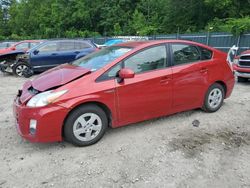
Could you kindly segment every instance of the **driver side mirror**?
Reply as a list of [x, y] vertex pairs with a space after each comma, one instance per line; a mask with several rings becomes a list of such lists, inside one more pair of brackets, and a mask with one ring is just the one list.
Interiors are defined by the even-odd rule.
[[12, 49], [13, 51], [17, 49], [15, 47], [11, 47], [11, 51]]
[[119, 78], [123, 79], [134, 78], [135, 74], [136, 73], [132, 70], [127, 68], [124, 68], [120, 70], [119, 73]]
[[35, 55], [37, 55], [39, 52], [39, 50], [34, 50], [33, 53]]

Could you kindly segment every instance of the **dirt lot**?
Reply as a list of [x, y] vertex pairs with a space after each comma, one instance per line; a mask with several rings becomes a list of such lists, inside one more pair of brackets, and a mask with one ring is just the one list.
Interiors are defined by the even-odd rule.
[[250, 83], [236, 84], [232, 97], [225, 101], [224, 105], [217, 113], [209, 114], [196, 110], [181, 113], [171, 116], [132, 125], [122, 128], [109, 130], [100, 142], [90, 147], [78, 148], [66, 143], [36, 144], [25, 141], [16, 132], [12, 115], [12, 102], [17, 90], [24, 83], [25, 79], [0, 74], [0, 174], [0, 187], [98, 187], [233, 187], [250, 187], [250, 101]]

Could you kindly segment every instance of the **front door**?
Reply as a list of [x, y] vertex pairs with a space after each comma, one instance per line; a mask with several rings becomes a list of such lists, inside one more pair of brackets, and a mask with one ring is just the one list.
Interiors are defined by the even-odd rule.
[[58, 43], [53, 41], [51, 42], [49, 42], [43, 45], [36, 50], [32, 52], [31, 51], [30, 57], [31, 55], [30, 62], [31, 64], [35, 70], [41, 70], [41, 71], [49, 69], [49, 68], [57, 66], [58, 62], [58, 55], [59, 57], [58, 50]]
[[161, 116], [167, 114], [171, 111], [172, 97], [172, 69], [168, 66], [166, 45], [162, 45], [160, 46], [156, 46], [145, 49], [136, 54], [131, 56], [123, 62], [125, 68], [129, 68], [135, 72], [135, 78], [126, 79], [120, 83], [116, 82], [117, 101], [119, 112], [119, 124], [122, 125], [128, 124], [132, 122], [137, 122], [152, 118]]

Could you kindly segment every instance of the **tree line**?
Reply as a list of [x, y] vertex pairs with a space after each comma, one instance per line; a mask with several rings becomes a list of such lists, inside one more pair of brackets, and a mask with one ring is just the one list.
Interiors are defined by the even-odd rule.
[[250, 30], [250, 0], [155, 0], [0, 0], [0, 40], [11, 39], [50, 38], [65, 38], [109, 36], [128, 35], [154, 35], [176, 33], [182, 33], [216, 31], [230, 32], [237, 35]]

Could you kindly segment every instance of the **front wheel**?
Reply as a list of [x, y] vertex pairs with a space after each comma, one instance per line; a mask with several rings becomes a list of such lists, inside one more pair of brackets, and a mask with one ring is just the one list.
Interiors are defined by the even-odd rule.
[[209, 88], [206, 94], [204, 101], [203, 107], [202, 109], [207, 112], [215, 112], [220, 109], [223, 103], [225, 95], [225, 91], [222, 85], [217, 83], [216, 83], [209, 87]]
[[74, 110], [69, 116], [65, 122], [64, 127], [64, 134], [66, 141], [68, 141], [73, 144], [77, 146], [86, 146], [94, 144], [100, 140], [103, 136], [108, 126], [108, 119], [106, 114], [101, 108], [96, 105], [85, 105], [87, 106], [82, 106]]
[[31, 68], [29, 64], [23, 62], [19, 62], [13, 66], [13, 71], [17, 76], [24, 77], [29, 77], [33, 75], [32, 69]]

